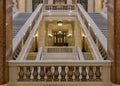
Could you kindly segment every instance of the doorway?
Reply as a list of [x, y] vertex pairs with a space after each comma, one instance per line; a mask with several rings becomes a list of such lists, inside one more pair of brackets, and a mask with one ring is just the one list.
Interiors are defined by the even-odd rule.
[[57, 31], [53, 32], [54, 36], [54, 46], [68, 46], [68, 44], [66, 42], [66, 32], [64, 31], [58, 30], [60, 31]]
[[67, 4], [67, 0], [53, 0], [53, 4]]

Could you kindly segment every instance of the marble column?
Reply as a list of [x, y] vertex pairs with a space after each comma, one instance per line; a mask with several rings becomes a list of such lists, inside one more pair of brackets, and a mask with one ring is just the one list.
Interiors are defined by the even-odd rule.
[[109, 0], [108, 5], [108, 56], [111, 58], [113, 62], [112, 61], [111, 79], [114, 84], [120, 84], [120, 0]]
[[11, 58], [12, 52], [12, 31], [11, 33], [12, 29], [11, 30], [12, 26], [12, 23], [11, 25], [12, 21], [12, 5], [11, 0], [0, 0], [0, 85], [3, 85], [8, 83], [9, 79], [8, 63], [7, 62], [8, 59]]

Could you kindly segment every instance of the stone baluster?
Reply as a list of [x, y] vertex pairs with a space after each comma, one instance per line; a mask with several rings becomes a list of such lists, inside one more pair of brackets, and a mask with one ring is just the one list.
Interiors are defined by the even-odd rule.
[[33, 75], [33, 81], [37, 81], [38, 79], [38, 67], [36, 66], [32, 67], [34, 68]]
[[22, 66], [18, 67], [20, 68], [19, 74], [19, 78], [18, 81], [24, 81], [24, 67]]
[[61, 73], [60, 72], [61, 77], [61, 81], [66, 81], [66, 80], [65, 76], [66, 78], [65, 66], [62, 66]]
[[14, 53], [13, 55], [13, 60], [16, 60], [16, 56], [17, 57]]
[[15, 51], [13, 54], [13, 60], [16, 60], [17, 56], [17, 53]]
[[49, 66], [47, 67], [46, 68], [47, 81], [52, 81], [53, 77], [51, 70], [51, 67]]
[[76, 65], [74, 74], [75, 76], [75, 81], [80, 81], [80, 75], [79, 66], [77, 66]]
[[94, 80], [94, 76], [93, 67], [91, 66], [90, 65], [88, 73], [89, 79], [89, 81], [93, 81]]
[[31, 73], [30, 66], [27, 66], [26, 69], [26, 81], [30, 81], [31, 79]]
[[54, 75], [53, 73], [54, 79], [52, 80], [56, 81], [60, 81], [59, 80], [58, 76], [59, 78], [58, 66], [53, 67], [55, 68]]
[[99, 81], [101, 80], [101, 75], [100, 66], [98, 66], [97, 65], [95, 74], [96, 76], [96, 80]]
[[82, 74], [82, 79], [80, 80], [84, 81], [87, 81], [86, 75], [87, 77], [86, 67], [84, 65], [82, 68], [81, 76]]
[[44, 66], [39, 67], [41, 68], [40, 73], [40, 81], [45, 81], [45, 77], [44, 79], [45, 75]]
[[15, 51], [17, 54], [18, 57], [20, 51], [18, 47], [16, 51]]
[[73, 77], [72, 79], [74, 67], [68, 67], [68, 71], [67, 75], [68, 77], [68, 81], [73, 81]]

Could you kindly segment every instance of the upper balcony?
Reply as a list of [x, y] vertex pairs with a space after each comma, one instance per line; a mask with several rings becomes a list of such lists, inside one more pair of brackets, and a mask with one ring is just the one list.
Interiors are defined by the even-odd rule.
[[[106, 56], [107, 48], [107, 41], [105, 36], [99, 28], [91, 18], [88, 14], [83, 8], [81, 5], [39, 5], [29, 18], [25, 23], [20, 29], [18, 33], [17, 33], [13, 39], [13, 51], [14, 53], [13, 58], [16, 59], [25, 43], [27, 40], [30, 34], [31, 33], [32, 33], [32, 29], [36, 32], [37, 28], [39, 25], [38, 19], [40, 22], [43, 16], [56, 16], [60, 15], [69, 16], [76, 16], [79, 21], [79, 22], [82, 26], [83, 30], [83, 32], [86, 36], [86, 37], [89, 41], [91, 47], [93, 45], [92, 49], [94, 53], [95, 51], [96, 53], [96, 49], [94, 49], [94, 44], [98, 49], [98, 54], [100, 51], [100, 53], [104, 59], [107, 59], [107, 54]], [[33, 29], [35, 25], [37, 24], [35, 23], [38, 23], [36, 27], [36, 30], [34, 29]], [[35, 33], [33, 34], [34, 36], [35, 34]], [[41, 19], [38, 18], [40, 17]], [[64, 19], [66, 18], [65, 16]], [[16, 30], [15, 28], [14, 30]], [[32, 40], [32, 37], [31, 38]]]
[[[12, 60], [9, 61], [10, 73], [10, 85], [13, 86], [28, 85], [30, 86], [37, 85], [35, 86], [44, 85], [74, 85], [98, 86], [111, 86], [110, 77], [110, 72], [111, 62], [107, 56], [107, 41], [105, 36], [101, 31], [94, 21], [93, 21], [89, 15], [80, 4], [76, 5], [45, 5], [39, 4], [36, 9], [14, 37], [13, 40], [13, 56]], [[37, 36], [38, 27], [42, 24], [40, 23], [43, 19], [43, 17], [47, 17], [50, 16], [63, 16], [65, 20], [66, 18], [67, 20], [66, 16], [73, 16], [77, 18], [79, 24], [81, 25], [83, 33], [83, 37], [87, 42], [88, 43], [91, 54], [87, 54], [85, 58], [85, 56], [80, 47], [76, 46], [58, 47], [45, 46], [39, 47], [36, 43], [35, 46], [37, 46], [35, 53], [30, 53], [30, 49], [32, 45], [33, 42]], [[91, 58], [93, 59], [89, 59], [89, 57]], [[92, 57], [89, 56], [92, 55]], [[40, 33], [43, 34], [45, 33]]]
[[39, 86], [39, 84], [44, 86], [49, 85], [61, 85], [63, 86], [68, 85], [72, 86], [75, 85], [80, 86], [78, 85], [93, 86], [111, 86], [110, 77], [110, 73], [111, 61], [109, 60], [101, 60], [99, 59], [89, 60], [84, 57], [82, 52], [80, 48], [78, 47], [40, 47], [34, 59], [34, 54], [32, 55], [33, 57], [29, 56], [25, 58], [20, 58], [16, 60], [10, 60], [9, 63], [10, 82], [10, 86], [22, 86], [20, 85], [28, 86], [26, 85], [32, 86], [34, 85]]

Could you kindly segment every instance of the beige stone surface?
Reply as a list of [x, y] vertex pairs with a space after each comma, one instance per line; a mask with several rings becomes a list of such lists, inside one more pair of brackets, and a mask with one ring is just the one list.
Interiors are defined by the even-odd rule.
[[93, 0], [88, 0], [88, 12], [91, 13], [93, 12]]
[[113, 60], [112, 67], [112, 78], [111, 78], [113, 83], [118, 84], [120, 84], [120, 0], [115, 0], [117, 1], [111, 0], [109, 0], [108, 9], [108, 56]]
[[12, 51], [12, 40], [11, 35], [12, 37], [11, 33], [12, 35], [12, 20], [11, 22], [12, 18], [12, 5], [11, 0], [0, 0], [0, 9], [1, 7], [0, 12], [0, 84], [4, 84], [8, 82], [9, 74], [7, 61], [9, 57], [10, 58], [12, 54], [11, 55]]
[[58, 53], [56, 54], [49, 54], [43, 55], [42, 60], [78, 60], [78, 57], [74, 54], [70, 54], [64, 53], [66, 54], [62, 53]]
[[99, 13], [100, 11], [101, 13], [101, 5], [102, 7], [101, 3], [102, 5], [101, 0], [95, 0], [95, 12]]
[[32, 0], [26, 0], [26, 8], [27, 6], [26, 11], [27, 12], [32, 12]]
[[21, 12], [25, 12], [25, 0], [19, 0], [18, 6], [18, 10]]

